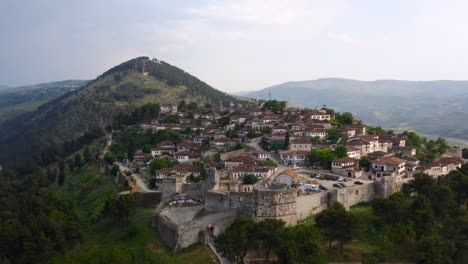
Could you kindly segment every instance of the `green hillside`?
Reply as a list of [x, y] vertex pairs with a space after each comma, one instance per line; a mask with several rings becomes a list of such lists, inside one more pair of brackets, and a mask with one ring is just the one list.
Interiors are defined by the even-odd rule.
[[86, 132], [102, 130], [114, 122], [115, 117], [123, 113], [128, 114], [142, 106], [150, 104], [172, 103], [176, 104], [183, 100], [200, 104], [209, 103], [213, 105], [226, 104], [240, 101], [213, 88], [182, 70], [164, 62], [146, 57], [141, 57], [129, 61], [115, 67], [106, 72], [84, 87], [61, 96], [41, 106], [33, 112], [24, 114], [6, 122], [0, 127], [0, 163], [15, 166], [39, 154], [43, 149], [77, 137]]

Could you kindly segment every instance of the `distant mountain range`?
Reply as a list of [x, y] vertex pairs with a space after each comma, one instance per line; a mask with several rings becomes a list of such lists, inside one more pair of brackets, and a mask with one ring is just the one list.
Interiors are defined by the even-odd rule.
[[109, 70], [94, 80], [89, 82], [84, 86], [64, 94], [39, 106], [35, 111], [26, 113], [6, 121], [0, 125], [0, 164], [5, 164], [17, 165], [36, 155], [47, 146], [73, 139], [86, 132], [98, 129], [103, 129], [114, 122], [116, 117], [121, 114], [129, 114], [138, 107], [152, 103], [168, 103], [177, 104], [182, 100], [201, 104], [208, 103], [218, 106], [221, 101], [225, 106], [240, 100], [217, 90], [184, 71], [165, 62], [145, 57], [140, 57], [121, 64]]
[[447, 80], [433, 81], [410, 81], [390, 80], [362, 81], [334, 78], [284, 83], [256, 91], [243, 93], [242, 96], [258, 99], [268, 99], [287, 100], [292, 106], [303, 107], [314, 107], [320, 105], [327, 105], [339, 111], [350, 111], [358, 118], [369, 124], [395, 130], [411, 129], [427, 135], [450, 137], [468, 141], [468, 81], [451, 81]]
[[64, 81], [45, 83], [27, 86], [14, 87], [0, 86], [0, 124], [10, 119], [25, 113], [36, 110], [39, 106], [67, 93], [80, 88], [85, 85], [88, 81], [84, 80], [67, 80]]

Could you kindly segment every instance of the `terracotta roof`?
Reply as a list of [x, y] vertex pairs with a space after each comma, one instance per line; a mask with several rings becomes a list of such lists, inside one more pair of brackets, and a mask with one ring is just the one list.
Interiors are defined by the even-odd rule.
[[294, 179], [298, 178], [299, 176], [296, 172], [291, 169], [287, 169], [278, 174], [278, 176], [284, 175], [284, 174], [289, 176]]
[[369, 153], [368, 156], [381, 157], [387, 156], [391, 156], [392, 154], [382, 151], [376, 151]]
[[251, 166], [237, 166], [239, 167], [234, 167], [232, 170], [232, 172], [267, 172], [271, 169], [269, 167]]
[[306, 138], [302, 137], [303, 138], [298, 138], [292, 139], [290, 143], [293, 144], [312, 144], [312, 142], [308, 139], [310, 138]]
[[179, 143], [177, 146], [188, 148], [200, 148], [200, 145], [196, 144], [197, 143], [187, 142], [181, 142], [183, 143]]
[[304, 150], [285, 150], [287, 151], [283, 151], [279, 152], [282, 154], [291, 155], [306, 155], [310, 153], [310, 151]]
[[360, 151], [360, 149], [355, 148], [348, 146], [346, 146], [347, 150], [347, 152], [356, 151]]
[[177, 152], [173, 155], [178, 156], [187, 156], [192, 158], [194, 157], [196, 157], [199, 156], [195, 153], [190, 152], [186, 151], [179, 151], [181, 152]]
[[379, 164], [392, 165], [398, 165], [406, 163], [406, 161], [402, 159], [392, 156], [386, 156], [374, 161], [373, 163]]
[[347, 142], [346, 145], [357, 146], [369, 145], [370, 143], [367, 142], [362, 140], [352, 140], [354, 141]]
[[180, 172], [200, 172], [200, 169], [192, 165], [188, 164], [178, 164], [171, 168], [164, 168], [156, 171], [156, 172], [161, 173]]
[[357, 160], [349, 157], [344, 157], [334, 160], [333, 161], [333, 162], [344, 163], [357, 162]]

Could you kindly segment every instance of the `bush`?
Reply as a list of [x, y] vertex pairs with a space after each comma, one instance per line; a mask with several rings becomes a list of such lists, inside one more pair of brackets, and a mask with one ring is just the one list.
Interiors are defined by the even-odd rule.
[[253, 174], [248, 174], [244, 176], [243, 180], [243, 184], [255, 184], [258, 180], [257, 176], [256, 176]]

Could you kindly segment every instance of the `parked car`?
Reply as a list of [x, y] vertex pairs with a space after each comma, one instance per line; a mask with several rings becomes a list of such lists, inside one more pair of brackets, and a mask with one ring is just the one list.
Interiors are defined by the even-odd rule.
[[339, 182], [343, 182], [344, 180], [344, 178], [342, 177], [338, 177], [337, 181]]
[[348, 187], [343, 183], [339, 183], [337, 184], [344, 188], [344, 187]]
[[359, 185], [363, 185], [364, 183], [362, 181], [356, 180], [358, 181], [354, 181], [354, 184]]
[[339, 188], [343, 188], [341, 184], [339, 183], [335, 183], [334, 182], [333, 187]]
[[327, 191], [328, 189], [326, 186], [322, 185], [320, 185], [319, 188], [321, 190]]
[[305, 184], [301, 181], [299, 181], [298, 184], [299, 185], [301, 186]]

